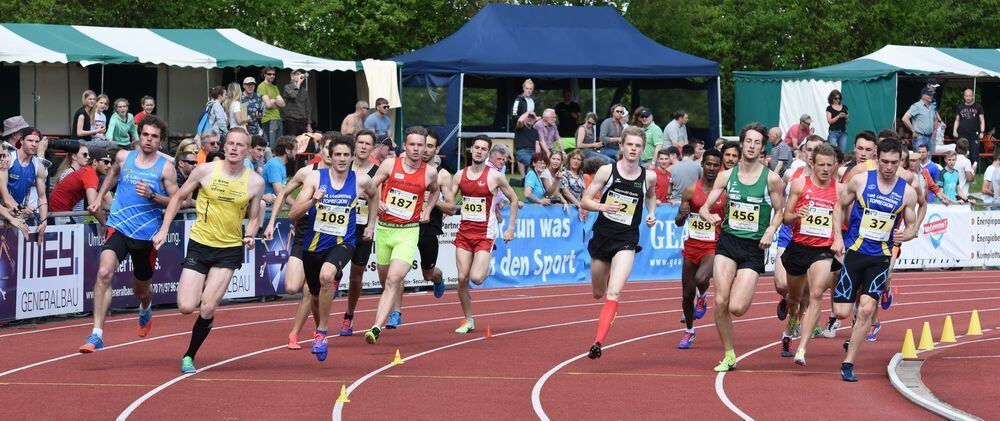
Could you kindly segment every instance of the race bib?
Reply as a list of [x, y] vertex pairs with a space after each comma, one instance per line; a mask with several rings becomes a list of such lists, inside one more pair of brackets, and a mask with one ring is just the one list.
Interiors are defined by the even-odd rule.
[[411, 219], [414, 213], [418, 199], [418, 195], [395, 188], [391, 188], [386, 199], [387, 208], [387, 213], [392, 216], [405, 220]]
[[864, 238], [875, 241], [882, 242], [888, 241], [892, 232], [897, 215], [870, 209], [865, 209], [862, 218], [861, 224], [859, 228], [859, 235]]
[[832, 238], [832, 219], [833, 209], [813, 206], [808, 206], [808, 213], [805, 218], [801, 219], [800, 230], [799, 230], [802, 235], [824, 238]]
[[487, 220], [486, 211], [487, 207], [486, 198], [482, 197], [473, 197], [463, 196], [463, 201], [462, 205], [461, 218], [463, 221], [478, 222], [484, 222]]
[[612, 214], [605, 212], [603, 213], [604, 217], [612, 221], [627, 225], [631, 225], [639, 199], [637, 198], [628, 196], [609, 190], [604, 203], [611, 205], [617, 204], [625, 206], [619, 206], [620, 210], [616, 213]]
[[716, 227], [706, 220], [701, 218], [699, 214], [691, 213], [688, 218], [688, 234], [690, 239], [712, 242], [716, 241]]
[[356, 220], [356, 225], [367, 225], [369, 213], [368, 208], [368, 204], [367, 200], [359, 198], [357, 201], [357, 208], [358, 210]]
[[728, 224], [733, 230], [751, 232], [757, 232], [759, 229], [760, 205], [740, 202], [731, 201], [729, 207]]
[[313, 231], [335, 236], [344, 236], [347, 232], [350, 210], [350, 208], [342, 206], [334, 206], [320, 203], [316, 205], [317, 211]]

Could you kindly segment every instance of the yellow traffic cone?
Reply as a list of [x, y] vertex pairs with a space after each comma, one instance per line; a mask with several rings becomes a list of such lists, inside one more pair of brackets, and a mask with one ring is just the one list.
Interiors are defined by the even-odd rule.
[[350, 401], [347, 394], [346, 387], [345, 385], [342, 385], [342, 390], [341, 388], [340, 394], [337, 400], [335, 401], [338, 403], [349, 403]]
[[921, 335], [920, 342], [918, 348], [920, 350], [930, 350], [934, 349], [933, 340], [930, 327], [929, 322], [924, 322]]
[[968, 329], [967, 335], [981, 336], [983, 334], [977, 310], [973, 310]]
[[393, 358], [392, 364], [396, 365], [400, 365], [404, 364], [404, 362], [401, 358], [400, 351], [397, 349], [395, 353], [394, 360]]
[[902, 355], [905, 360], [914, 360], [918, 358], [914, 344], [914, 341], [912, 329], [907, 329], [904, 340], [902, 350]]
[[945, 320], [943, 329], [940, 338], [939, 342], [944, 343], [952, 343], [956, 342], [951, 315], [947, 315]]

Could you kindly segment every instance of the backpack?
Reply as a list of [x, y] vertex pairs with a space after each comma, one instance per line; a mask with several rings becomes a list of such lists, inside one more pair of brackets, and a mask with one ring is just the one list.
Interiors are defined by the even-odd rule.
[[209, 101], [200, 116], [198, 122], [195, 133], [197, 135], [199, 135], [205, 131], [212, 127], [211, 114], [210, 109], [211, 111], [212, 101]]

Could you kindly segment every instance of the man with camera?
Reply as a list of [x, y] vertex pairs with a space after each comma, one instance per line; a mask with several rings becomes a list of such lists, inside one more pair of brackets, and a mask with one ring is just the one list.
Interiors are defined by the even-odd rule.
[[291, 81], [283, 87], [283, 96], [285, 104], [282, 122], [284, 135], [297, 136], [303, 133], [311, 132], [310, 118], [311, 116], [311, 105], [307, 85], [305, 82], [308, 76], [304, 70], [298, 69], [292, 72]]

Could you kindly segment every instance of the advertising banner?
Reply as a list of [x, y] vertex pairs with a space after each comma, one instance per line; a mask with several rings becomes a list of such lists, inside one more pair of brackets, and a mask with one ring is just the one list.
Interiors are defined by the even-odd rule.
[[[561, 206], [545, 206], [529, 205], [519, 209], [514, 231], [515, 240], [507, 244], [499, 238], [495, 243], [490, 274], [482, 286], [486, 288], [549, 284], [589, 282], [589, 256], [586, 251], [585, 228], [593, 223], [580, 221], [575, 211], [565, 212]], [[505, 208], [502, 212], [503, 218], [499, 232], [505, 232], [509, 218], [509, 209]]]
[[20, 240], [18, 230], [11, 228], [0, 228], [0, 320], [11, 320], [15, 318], [17, 297], [16, 290], [17, 286], [16, 261], [18, 254], [17, 250]]
[[83, 275], [85, 255], [83, 225], [49, 226], [44, 235], [44, 240], [39, 243], [36, 233], [25, 237], [19, 233], [17, 268], [16, 304], [15, 317], [21, 319], [84, 311]]

